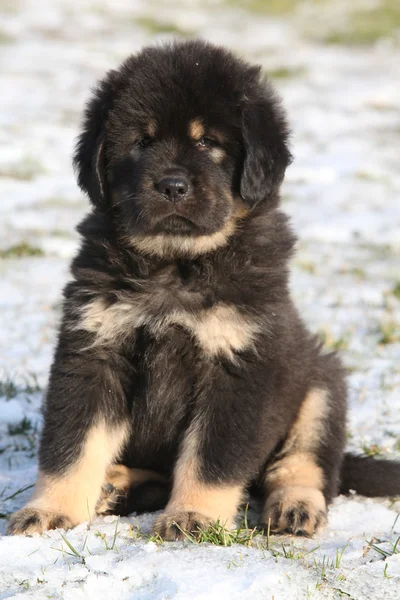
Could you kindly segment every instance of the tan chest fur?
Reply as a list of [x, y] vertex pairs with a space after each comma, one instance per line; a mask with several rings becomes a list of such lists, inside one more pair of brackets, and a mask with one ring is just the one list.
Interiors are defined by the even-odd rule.
[[94, 344], [117, 344], [133, 333], [136, 328], [146, 326], [155, 336], [162, 336], [166, 329], [177, 324], [189, 331], [198, 346], [207, 356], [224, 355], [230, 359], [234, 359], [234, 352], [241, 351], [251, 347], [260, 328], [255, 318], [240, 312], [235, 306], [219, 303], [210, 308], [194, 312], [190, 312], [180, 309], [176, 309], [165, 315], [152, 314], [146, 308], [146, 302], [133, 303], [122, 300], [108, 306], [102, 298], [97, 298], [83, 307], [80, 319], [76, 327], [95, 334], [96, 338]]

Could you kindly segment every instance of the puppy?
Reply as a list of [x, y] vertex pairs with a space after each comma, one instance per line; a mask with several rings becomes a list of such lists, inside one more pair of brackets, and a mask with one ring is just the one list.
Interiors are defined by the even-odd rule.
[[[107, 511], [127, 512], [139, 504], [142, 510], [166, 505], [153, 530], [168, 541], [180, 538], [184, 531], [197, 532], [218, 520], [228, 528], [234, 526], [237, 510], [251, 485], [265, 498], [260, 525], [270, 522], [272, 531], [311, 535], [325, 522], [329, 504], [341, 488], [371, 495], [400, 493], [400, 465], [347, 456], [342, 467], [345, 440], [346, 388], [343, 368], [335, 353], [325, 353], [315, 336], [309, 334], [289, 296], [288, 266], [295, 240], [286, 216], [278, 210], [280, 185], [291, 159], [286, 118], [274, 88], [261, 78], [259, 67], [251, 66], [222, 48], [196, 41], [147, 48], [105, 76], [96, 89], [88, 105], [74, 160], [79, 184], [92, 203], [92, 211], [78, 228], [84, 241], [72, 265], [72, 281], [65, 287], [63, 317], [44, 409], [44, 423], [39, 456], [39, 477], [31, 501], [10, 519], [9, 532], [29, 534], [59, 527], [68, 528]], [[162, 503], [157, 495], [158, 488], [164, 488]]]

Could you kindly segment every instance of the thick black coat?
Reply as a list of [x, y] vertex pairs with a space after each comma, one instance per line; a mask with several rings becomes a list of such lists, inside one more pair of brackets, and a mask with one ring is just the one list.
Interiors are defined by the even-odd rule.
[[[324, 352], [316, 338], [307, 331], [291, 300], [288, 283], [288, 266], [295, 240], [286, 216], [278, 210], [280, 185], [290, 160], [286, 119], [274, 90], [260, 75], [260, 69], [238, 59], [225, 50], [199, 41], [147, 48], [107, 75], [95, 90], [87, 109], [75, 156], [78, 183], [92, 201], [92, 211], [79, 227], [83, 243], [72, 265], [72, 279], [65, 289], [64, 313], [44, 410], [45, 422], [40, 451], [40, 478], [33, 500], [11, 520], [10, 532], [30, 532], [61, 525], [70, 526], [88, 516], [70, 507], [70, 497], [88, 495], [89, 518], [106, 480], [121, 494], [134, 498], [133, 469], [151, 470], [172, 490], [170, 502], [154, 528], [169, 540], [181, 535], [173, 523], [191, 531], [225, 515], [229, 525], [245, 490], [255, 483], [265, 498], [262, 521], [271, 520], [274, 529], [311, 534], [325, 518], [326, 506], [338, 492], [345, 437], [346, 393], [343, 368], [335, 354]], [[96, 471], [90, 491], [83, 483]], [[115, 483], [124, 468], [125, 485]]]

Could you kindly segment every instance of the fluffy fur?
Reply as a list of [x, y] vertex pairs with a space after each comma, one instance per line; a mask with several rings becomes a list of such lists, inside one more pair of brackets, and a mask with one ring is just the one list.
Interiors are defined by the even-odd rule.
[[[342, 486], [368, 493], [365, 473], [359, 477], [356, 458], [346, 459], [349, 469], [341, 476], [345, 439], [346, 389], [343, 369], [335, 353], [326, 353], [306, 329], [291, 300], [288, 287], [288, 264], [296, 240], [285, 215], [278, 210], [279, 188], [290, 160], [286, 117], [272, 85], [261, 77], [260, 71], [221, 48], [197, 41], [147, 48], [110, 73], [98, 84], [88, 105], [74, 160], [79, 184], [91, 201], [92, 210], [79, 227], [83, 245], [72, 264], [72, 281], [66, 286], [63, 317], [44, 410], [44, 426], [40, 449], [40, 479], [30, 503], [10, 519], [9, 533], [29, 533], [59, 526], [73, 526], [97, 513], [164, 508], [153, 529], [170, 541], [218, 520], [232, 527], [238, 507], [251, 486], [265, 499], [260, 522], [271, 524], [273, 530], [310, 535], [325, 521], [327, 507]], [[400, 493], [399, 465], [392, 465], [389, 479], [382, 474], [372, 493]], [[386, 473], [380, 462], [373, 462], [374, 473]]]

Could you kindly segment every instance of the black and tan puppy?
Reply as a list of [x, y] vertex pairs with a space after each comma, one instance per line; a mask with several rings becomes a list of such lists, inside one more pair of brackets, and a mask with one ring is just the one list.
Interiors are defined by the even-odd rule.
[[44, 428], [41, 442], [39, 478], [31, 501], [10, 519], [9, 533], [29, 533], [74, 525], [113, 508], [127, 511], [137, 504], [155, 508], [151, 487], [163, 486], [169, 496], [163, 513], [157, 519], [153, 529], [167, 540], [179, 538], [182, 530], [194, 531], [218, 520], [230, 528], [248, 487], [256, 485], [265, 498], [261, 522], [271, 521], [273, 531], [311, 534], [326, 520], [327, 506], [342, 487], [370, 494], [400, 493], [400, 466], [364, 460], [360, 474], [359, 459], [347, 457], [343, 471], [342, 461], [345, 439], [346, 389], [342, 367], [336, 355], [324, 352], [315, 337], [309, 334], [292, 303], [288, 288], [288, 265], [295, 239], [285, 215], [278, 211], [279, 188], [291, 158], [288, 146], [288, 128], [283, 110], [271, 85], [261, 79], [259, 70], [222, 49], [199, 41], [147, 48], [104, 77], [90, 101], [75, 156], [79, 185], [88, 194], [94, 208], [79, 228], [84, 241], [72, 265], [72, 281], [66, 286], [63, 318], [44, 410]]

